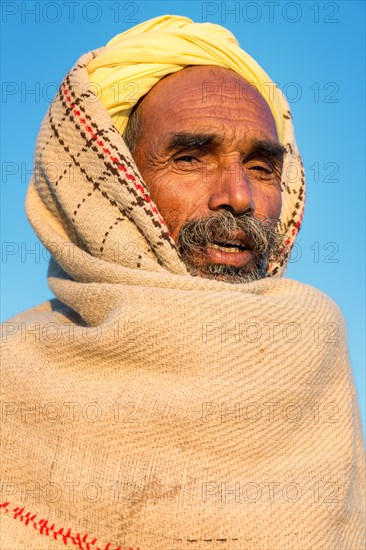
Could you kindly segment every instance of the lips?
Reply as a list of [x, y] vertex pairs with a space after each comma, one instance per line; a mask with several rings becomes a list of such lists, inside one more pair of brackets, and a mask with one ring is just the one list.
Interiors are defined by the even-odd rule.
[[223, 247], [215, 244], [207, 245], [205, 251], [205, 255], [207, 259], [210, 263], [219, 264], [232, 265], [238, 267], [244, 267], [254, 256], [253, 250], [246, 249], [235, 245], [231, 247], [227, 244]]
[[241, 230], [224, 237], [220, 235], [211, 242], [207, 246], [224, 252], [231, 253], [247, 251], [252, 251], [254, 247], [251, 239], [245, 235]]

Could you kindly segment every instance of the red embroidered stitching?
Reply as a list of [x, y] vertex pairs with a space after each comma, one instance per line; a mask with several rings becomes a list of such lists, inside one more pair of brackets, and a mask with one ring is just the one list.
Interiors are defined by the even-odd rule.
[[[91, 134], [93, 140], [96, 141], [97, 145], [102, 148], [103, 152], [108, 155], [112, 162], [116, 163], [118, 170], [122, 170], [125, 174], [127, 179], [131, 180], [134, 184], [135, 189], [139, 191], [144, 200], [149, 203], [152, 203], [151, 199], [145, 192], [145, 191], [141, 185], [136, 183], [136, 179], [133, 175], [128, 173], [127, 168], [122, 164], [118, 158], [114, 157], [109, 149], [104, 146], [104, 142], [94, 133], [92, 127], [86, 123], [86, 119], [81, 117], [81, 113], [75, 106], [69, 94], [69, 91], [65, 82], [62, 82], [62, 89], [65, 99], [69, 103], [71, 108], [74, 115], [77, 116], [81, 124], [83, 124], [87, 132]], [[160, 223], [165, 227], [167, 227], [165, 222], [160, 216], [157, 207], [152, 204], [149, 205], [153, 213], [157, 215]]]
[[[112, 547], [110, 542], [105, 547], [95, 546], [97, 542], [97, 538], [87, 541], [89, 535], [85, 534], [83, 537], [80, 533], [73, 534], [70, 527], [65, 534], [64, 528], [56, 529], [55, 524], [49, 525], [48, 520], [44, 519], [35, 520], [37, 514], [31, 515], [31, 512], [24, 513], [25, 511], [24, 507], [16, 507], [11, 510], [9, 502], [4, 502], [0, 504], [0, 509], [3, 508], [6, 513], [13, 512], [13, 519], [19, 519], [26, 525], [32, 523], [34, 528], [42, 535], [53, 536], [54, 540], [61, 540], [56, 538], [60, 535], [65, 546], [69, 542], [70, 542], [81, 550], [123, 550], [122, 546]], [[136, 548], [129, 547], [128, 550], [141, 550], [140, 547]]]

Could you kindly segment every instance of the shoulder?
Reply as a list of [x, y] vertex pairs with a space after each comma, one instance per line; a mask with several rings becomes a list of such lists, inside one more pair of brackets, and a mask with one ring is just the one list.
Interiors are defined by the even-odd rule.
[[51, 299], [16, 315], [5, 321], [1, 325], [1, 345], [19, 342], [23, 340], [26, 334], [33, 330], [35, 334], [39, 330], [46, 325], [51, 324], [58, 325], [74, 323], [80, 323], [80, 318], [74, 311], [57, 299]]
[[305, 313], [310, 317], [319, 317], [325, 320], [332, 319], [343, 324], [344, 320], [341, 310], [337, 303], [324, 292], [314, 287], [292, 279], [284, 278], [263, 279], [263, 285], [262, 292], [272, 297], [275, 301], [282, 302], [284, 308], [294, 309], [298, 309]]

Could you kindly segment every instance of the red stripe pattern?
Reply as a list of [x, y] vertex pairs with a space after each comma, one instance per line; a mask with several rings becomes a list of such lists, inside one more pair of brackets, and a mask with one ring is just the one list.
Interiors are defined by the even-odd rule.
[[57, 528], [54, 523], [50, 524], [48, 519], [36, 519], [37, 515], [26, 511], [24, 507], [19, 507], [11, 508], [9, 501], [0, 504], [0, 509], [6, 513], [12, 514], [14, 519], [17, 519], [24, 523], [25, 527], [29, 525], [38, 531], [39, 535], [45, 535], [57, 541], [62, 541], [64, 545], [69, 545], [76, 547], [80, 550], [141, 550], [140, 547], [135, 548], [129, 547], [128, 549], [120, 546], [116, 547], [110, 544], [99, 546], [96, 538], [89, 537], [87, 534], [83, 535], [79, 533], [73, 533], [70, 528]]
[[123, 171], [127, 179], [133, 182], [135, 188], [146, 202], [150, 203], [150, 207], [152, 211], [158, 218], [161, 225], [167, 227], [165, 222], [161, 217], [157, 208], [153, 203], [151, 198], [145, 191], [142, 185], [136, 182], [136, 179], [134, 175], [129, 173], [126, 167], [117, 157], [113, 156], [110, 150], [105, 145], [102, 139], [98, 138], [93, 129], [87, 122], [85, 118], [83, 117], [81, 112], [73, 102], [66, 84], [64, 80], [61, 86], [61, 89], [66, 100], [72, 110], [73, 114], [78, 118], [80, 124], [84, 126], [85, 130], [90, 134], [92, 138], [102, 150], [104, 154], [108, 156], [111, 161], [117, 165], [117, 169]]

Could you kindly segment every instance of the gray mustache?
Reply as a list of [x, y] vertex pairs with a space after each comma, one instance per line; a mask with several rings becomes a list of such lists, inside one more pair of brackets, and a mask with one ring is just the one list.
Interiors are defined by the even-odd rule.
[[268, 218], [261, 220], [257, 219], [250, 213], [246, 213], [240, 216], [235, 216], [229, 211], [224, 211], [211, 216], [203, 218], [190, 220], [183, 225], [180, 231], [178, 241], [178, 248], [180, 253], [184, 255], [190, 252], [202, 250], [205, 246], [219, 242], [230, 242], [233, 233], [240, 231], [245, 235], [245, 242], [255, 253], [259, 254], [272, 255], [282, 244], [282, 237], [277, 231], [278, 221]]

